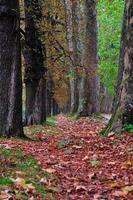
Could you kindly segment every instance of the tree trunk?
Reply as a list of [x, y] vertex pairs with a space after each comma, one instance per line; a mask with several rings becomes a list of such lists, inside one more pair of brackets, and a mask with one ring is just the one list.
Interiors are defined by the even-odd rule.
[[75, 1], [65, 0], [65, 10], [66, 16], [67, 34], [67, 38], [69, 51], [71, 58], [72, 62], [70, 66], [70, 72], [72, 73], [72, 77], [70, 77], [70, 83], [71, 101], [71, 113], [73, 113], [77, 112], [79, 100], [79, 96], [78, 91], [79, 93], [78, 86], [78, 79], [77, 70], [78, 68], [81, 64], [81, 60], [80, 38], [80, 25], [79, 27], [80, 21], [80, 2], [77, 0]]
[[100, 98], [100, 112], [102, 113], [111, 114], [112, 112], [113, 96], [110, 95], [108, 91], [107, 87], [102, 84], [100, 86], [100, 96], [99, 94]]
[[46, 102], [47, 116], [49, 116], [50, 118], [51, 114], [51, 105], [52, 101], [51, 103], [52, 99], [52, 94], [51, 96], [52, 91], [52, 87], [51, 78], [49, 77], [47, 81], [47, 95]]
[[44, 76], [45, 71], [45, 67], [44, 66], [46, 62], [45, 47], [41, 40], [42, 34], [41, 25], [42, 15], [41, 10], [41, 6], [39, 0], [25, 0], [25, 28], [26, 46], [24, 51], [25, 65], [25, 74], [26, 96], [26, 115], [25, 120], [27, 125], [35, 124], [39, 124], [43, 123], [46, 119], [46, 82]]
[[52, 102], [52, 115], [54, 116], [58, 114], [59, 114], [58, 105], [53, 97]]
[[117, 132], [121, 132], [124, 126], [129, 124], [133, 124], [133, 58], [133, 33], [132, 29], [133, 23], [133, 1], [131, 0], [126, 0], [124, 15], [123, 31], [122, 36], [121, 50], [119, 70], [120, 75], [117, 77], [119, 77], [118, 84], [119, 88], [118, 89], [118, 93], [115, 110], [110, 121], [105, 130], [101, 132], [106, 135], [110, 132], [113, 131]]
[[4, 136], [9, 137], [16, 136], [23, 137], [24, 135], [22, 125], [22, 91], [21, 70], [21, 57], [20, 38], [19, 9], [19, 5], [18, 0], [14, 0], [10, 1], [8, 0], [4, 0], [6, 1], [0, 1], [0, 136]]
[[85, 28], [83, 50], [82, 62], [83, 68], [83, 73], [81, 82], [80, 95], [80, 100], [79, 105], [78, 112], [80, 116], [87, 116], [97, 112], [99, 112], [99, 103], [98, 99], [99, 93], [99, 81], [97, 73], [98, 64], [97, 53], [97, 17], [96, 4], [96, 0], [92, 1], [93, 0], [85, 0], [84, 3], [84, 20]]
[[118, 80], [115, 92], [115, 95], [113, 103], [113, 109], [112, 111], [114, 112], [116, 107], [118, 103], [118, 99], [120, 90], [119, 89], [122, 81], [123, 75], [124, 65], [124, 61], [123, 57], [124, 57], [125, 42], [126, 34], [125, 36], [126, 32], [126, 19], [125, 15], [126, 11], [126, 6], [125, 8], [123, 18], [123, 23], [122, 27], [123, 31], [122, 29], [121, 43], [120, 54], [119, 63], [118, 76]]

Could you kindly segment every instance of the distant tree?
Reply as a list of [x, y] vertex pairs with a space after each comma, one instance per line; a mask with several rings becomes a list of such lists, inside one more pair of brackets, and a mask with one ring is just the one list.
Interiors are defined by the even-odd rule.
[[84, 31], [83, 50], [82, 62], [83, 68], [83, 73], [81, 82], [80, 93], [80, 98], [78, 111], [80, 116], [85, 116], [90, 115], [99, 111], [99, 103], [98, 99], [99, 91], [99, 87], [98, 72], [97, 74], [98, 68], [97, 49], [97, 19], [96, 0], [84, 0], [84, 17], [83, 15], [84, 21]]
[[36, 124], [40, 124], [46, 120], [46, 82], [44, 77], [46, 69], [46, 53], [45, 46], [41, 39], [43, 33], [41, 25], [42, 17], [42, 1], [38, 0], [26, 0], [24, 1], [25, 11], [25, 35], [26, 45], [24, 50], [25, 68], [25, 79], [24, 77], [26, 88], [26, 114], [25, 121], [27, 125]]
[[123, 26], [121, 44], [121, 51], [119, 68], [118, 81], [117, 92], [117, 96], [115, 102], [115, 108], [112, 117], [107, 126], [105, 130], [101, 132], [106, 135], [110, 132], [112, 131], [117, 132], [121, 132], [123, 128], [127, 125], [133, 124], [133, 58], [133, 32], [132, 28], [133, 24], [133, 1], [131, 0], [126, 0], [124, 15]]
[[101, 84], [102, 82], [102, 86], [105, 86], [110, 95], [114, 96], [115, 92], [114, 90], [117, 82], [117, 78], [118, 66], [120, 49], [121, 29], [122, 19], [124, 8], [124, 0], [114, 0], [110, 1], [106, 0], [101, 0], [97, 2], [98, 18], [98, 36], [99, 34], [98, 43], [99, 64], [100, 80]]
[[8, 0], [4, 0], [6, 1], [0, 1], [0, 136], [4, 136], [9, 137], [15, 136], [24, 137], [24, 135], [22, 125], [22, 92], [21, 71], [21, 55], [20, 40], [19, 9], [19, 5], [18, 0], [14, 0], [10, 1]]
[[98, 46], [99, 64], [100, 86], [100, 112], [105, 113], [111, 113], [112, 111], [112, 106], [114, 109], [114, 104], [113, 102], [114, 96], [117, 92], [117, 90], [115, 93], [115, 91], [117, 80], [118, 67], [120, 48], [121, 27], [122, 21], [122, 17], [124, 9], [124, 0], [115, 0], [111, 1], [105, 0], [101, 0], [97, 2], [98, 16], [98, 29], [99, 27], [98, 34]]

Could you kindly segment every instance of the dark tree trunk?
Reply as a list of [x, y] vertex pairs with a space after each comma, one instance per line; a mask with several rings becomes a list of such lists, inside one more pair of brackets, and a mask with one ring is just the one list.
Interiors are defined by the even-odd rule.
[[126, 36], [126, 19], [125, 15], [127, 14], [125, 14], [126, 10], [126, 6], [125, 8], [123, 18], [122, 32], [121, 41], [121, 45], [120, 54], [119, 63], [118, 76], [118, 80], [116, 88], [115, 95], [113, 103], [113, 112], [114, 112], [116, 107], [118, 103], [118, 99], [120, 90], [119, 90], [122, 80], [123, 76], [124, 64], [124, 58], [123, 60], [125, 48], [125, 44], [126, 40], [125, 42]]
[[54, 116], [58, 114], [59, 113], [58, 110], [58, 105], [54, 98], [52, 100], [52, 115]]
[[20, 34], [19, 29], [20, 31], [19, 20], [19, 5], [18, 0], [14, 0], [10, 1], [8, 0], [4, 0], [6, 1], [0, 1], [0, 135], [3, 136], [9, 137], [16, 136], [22, 137], [24, 136], [23, 132], [22, 123], [22, 92], [21, 71], [21, 57], [20, 38]]
[[52, 85], [53, 85], [51, 77], [49, 77], [47, 81], [47, 99], [46, 97], [47, 103], [46, 102], [47, 108], [47, 116], [51, 116], [52, 112], [52, 95], [53, 97]]
[[121, 132], [124, 126], [129, 124], [133, 124], [133, 29], [132, 31], [133, 23], [133, 1], [131, 0], [126, 0], [125, 10], [124, 14], [124, 18], [122, 38], [120, 61], [120, 63], [119, 68], [120, 66], [119, 73], [120, 73], [118, 83], [118, 94], [115, 109], [111, 119], [105, 130], [101, 132], [106, 135], [110, 132], [113, 131], [117, 132]]
[[99, 102], [98, 98], [99, 94], [99, 81], [97, 73], [98, 64], [97, 53], [97, 15], [96, 4], [96, 0], [84, 0], [84, 20], [85, 28], [83, 50], [83, 55], [82, 62], [84, 70], [83, 71], [83, 77], [81, 81], [80, 98], [79, 107], [78, 111], [80, 116], [86, 116], [99, 112]]
[[45, 46], [42, 42], [41, 39], [42, 35], [41, 24], [42, 17], [40, 1], [38, 0], [25, 0], [25, 28], [26, 46], [24, 51], [25, 65], [25, 74], [26, 96], [26, 115], [25, 120], [27, 125], [35, 124], [39, 124], [43, 123], [46, 119], [46, 82], [44, 77], [45, 69], [44, 65], [46, 64]]

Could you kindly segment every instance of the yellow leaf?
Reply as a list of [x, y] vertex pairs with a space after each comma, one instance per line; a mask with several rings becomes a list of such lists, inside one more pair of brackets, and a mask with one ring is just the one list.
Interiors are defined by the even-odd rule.
[[119, 187], [119, 184], [116, 182], [112, 182], [110, 185], [112, 188]]
[[15, 181], [16, 184], [24, 188], [26, 184], [25, 179], [21, 178], [17, 178]]
[[133, 185], [131, 186], [126, 186], [122, 188], [122, 191], [129, 192], [133, 192]]
[[127, 165], [132, 166], [133, 162], [129, 160], [129, 161], [126, 162]]

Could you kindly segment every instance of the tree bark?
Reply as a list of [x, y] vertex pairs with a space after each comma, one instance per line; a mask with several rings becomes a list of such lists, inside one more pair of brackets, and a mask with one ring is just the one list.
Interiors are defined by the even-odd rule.
[[100, 112], [102, 113], [111, 114], [112, 112], [113, 96], [110, 95], [108, 91], [107, 87], [102, 84], [100, 86], [100, 96], [99, 94], [100, 98]]
[[126, 32], [126, 8], [125, 6], [123, 18], [122, 31], [121, 40], [120, 55], [119, 62], [118, 75], [118, 79], [116, 88], [115, 93], [115, 95], [113, 103], [113, 109], [112, 111], [114, 112], [116, 107], [118, 103], [119, 98], [118, 100], [120, 90], [119, 90], [122, 80], [123, 76], [124, 64], [124, 58], [123, 60], [125, 48], [125, 44], [126, 34], [125, 36]]
[[18, 0], [14, 0], [10, 1], [8, 0], [4, 0], [6, 1], [0, 1], [0, 136], [12, 137], [13, 136], [24, 137], [23, 129], [22, 124], [22, 90], [21, 69], [21, 57], [20, 38], [19, 9], [19, 5]]
[[81, 64], [81, 55], [80, 36], [80, 4], [79, 0], [73, 0], [75, 1], [68, 0], [64, 0], [65, 4], [66, 21], [67, 37], [69, 51], [71, 58], [72, 64], [71, 62], [70, 69], [71, 74], [72, 72], [72, 77], [70, 77], [70, 83], [71, 101], [71, 113], [73, 113], [77, 112], [79, 100], [79, 96], [78, 83], [79, 78], [77, 74], [77, 70], [78, 68]]
[[80, 95], [80, 100], [79, 105], [78, 112], [80, 116], [86, 116], [99, 112], [99, 103], [98, 99], [99, 93], [99, 81], [97, 73], [98, 66], [97, 51], [97, 15], [96, 4], [96, 0], [84, 0], [84, 22], [85, 26], [84, 30], [85, 30], [84, 36], [83, 51], [82, 61], [83, 69], [83, 73], [81, 82]]
[[46, 81], [44, 77], [44, 76], [46, 69], [46, 54], [45, 45], [43, 44], [41, 39], [42, 35], [41, 24], [42, 16], [41, 5], [39, 0], [25, 0], [25, 28], [26, 46], [24, 51], [25, 65], [25, 74], [26, 96], [26, 115], [25, 120], [27, 125], [38, 124], [39, 124], [43, 123], [46, 119]]
[[49, 116], [50, 117], [52, 113], [52, 95], [53, 97], [52, 84], [53, 86], [51, 76], [49, 76], [47, 82], [47, 96], [46, 100], [47, 102], [46, 103], [47, 107], [46, 105], [47, 112], [47, 116]]
[[129, 124], [133, 124], [133, 58], [133, 33], [132, 29], [133, 25], [133, 1], [131, 0], [126, 0], [124, 15], [124, 20], [122, 34], [121, 52], [120, 59], [119, 71], [118, 80], [118, 92], [116, 104], [115, 109], [114, 111], [111, 119], [105, 130], [102, 131], [102, 134], [108, 135], [107, 134], [112, 131], [113, 131], [117, 133], [122, 131], [124, 126]]

